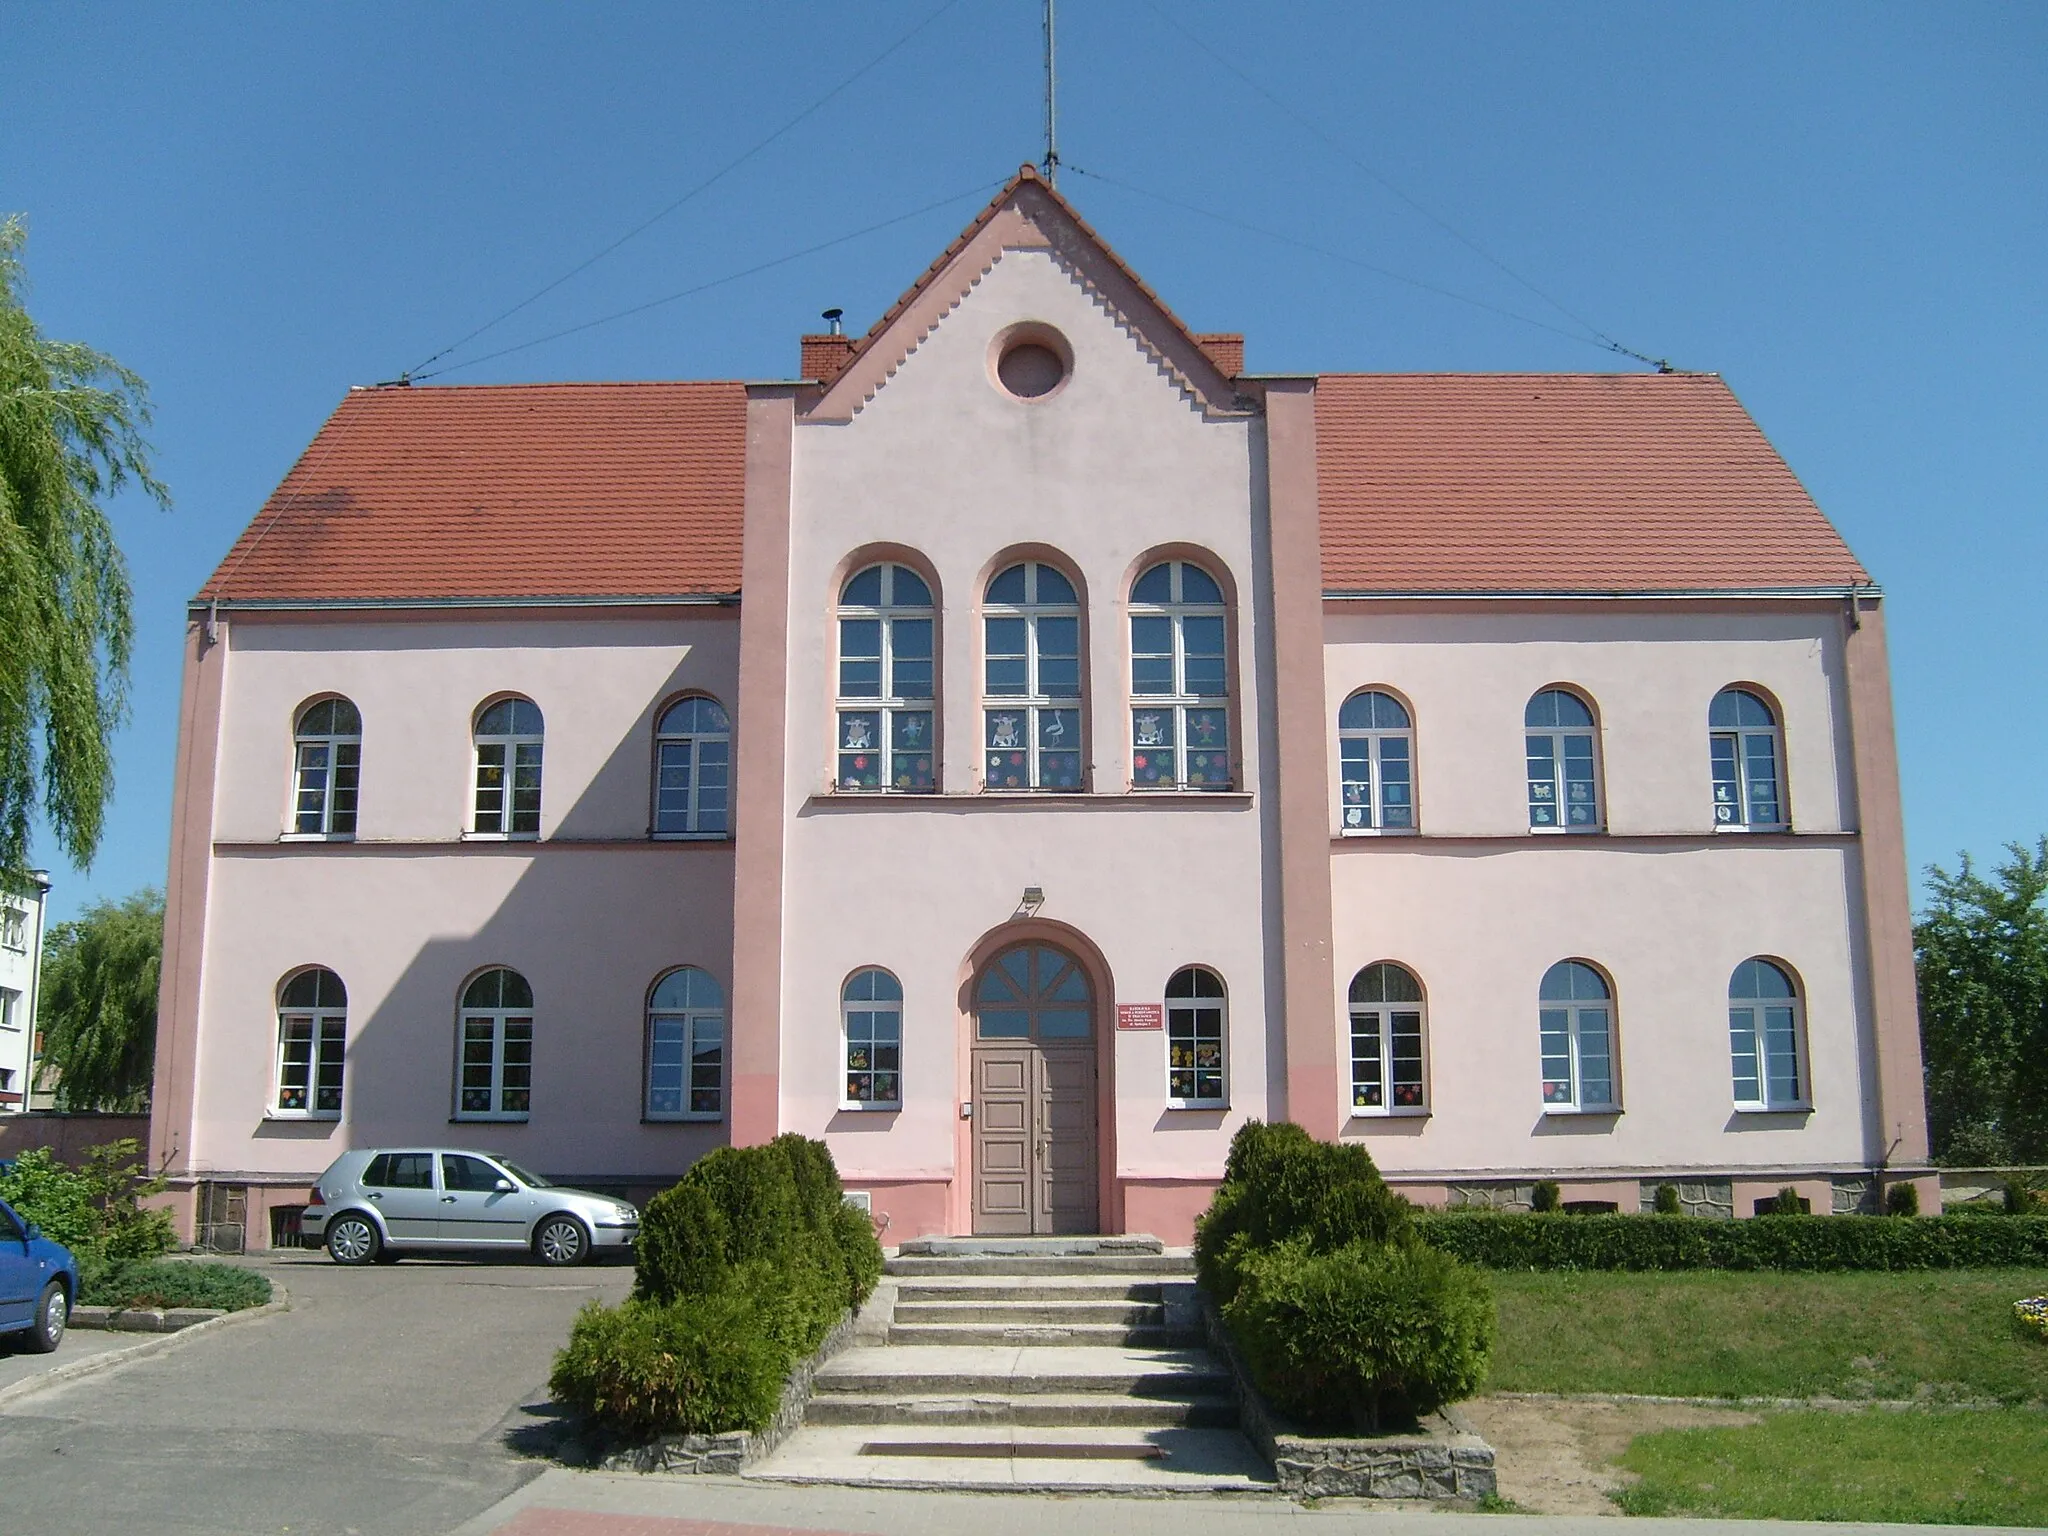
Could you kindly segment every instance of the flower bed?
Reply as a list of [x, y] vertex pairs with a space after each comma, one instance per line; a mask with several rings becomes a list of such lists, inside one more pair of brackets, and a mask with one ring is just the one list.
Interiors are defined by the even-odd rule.
[[2048, 1295], [2018, 1301], [2014, 1305], [2014, 1311], [2021, 1326], [2048, 1342]]

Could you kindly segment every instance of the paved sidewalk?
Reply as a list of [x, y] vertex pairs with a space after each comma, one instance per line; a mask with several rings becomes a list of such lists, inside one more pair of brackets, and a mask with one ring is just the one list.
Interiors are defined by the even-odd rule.
[[50, 1354], [33, 1354], [0, 1343], [0, 1392], [64, 1366], [86, 1359], [136, 1347], [157, 1335], [73, 1329], [68, 1331], [55, 1352]]
[[[1071, 1536], [1217, 1536], [1535, 1536], [1623, 1536], [1630, 1528], [1617, 1517], [1564, 1517], [1454, 1514], [1422, 1508], [1326, 1500], [1312, 1509], [1280, 1499], [1148, 1499], [914, 1492], [887, 1489], [763, 1484], [734, 1478], [584, 1473], [551, 1470], [448, 1536], [961, 1536], [1044, 1536], [1053, 1522]], [[1930, 1536], [1955, 1536], [1958, 1527], [1669, 1520], [1635, 1523], [1659, 1536], [1847, 1536], [1926, 1532]]]

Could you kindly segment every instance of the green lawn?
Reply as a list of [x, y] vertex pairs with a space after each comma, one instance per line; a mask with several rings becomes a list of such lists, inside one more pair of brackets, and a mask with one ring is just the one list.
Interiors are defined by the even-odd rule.
[[1614, 1497], [1627, 1513], [1643, 1515], [1677, 1514], [1803, 1520], [2048, 1526], [2048, 1414], [2022, 1408], [1984, 1411], [1934, 1410], [1776, 1413], [1749, 1427], [1662, 1431], [1637, 1437], [1619, 1463], [1643, 1479]]
[[[1682, 1396], [1738, 1396], [1990, 1399], [2008, 1403], [2048, 1402], [2048, 1345], [2021, 1332], [2011, 1311], [2014, 1300], [2048, 1292], [2048, 1272], [1973, 1270], [1893, 1273], [1677, 1272], [1493, 1272], [1502, 1328], [1485, 1391], [1630, 1392]], [[2048, 1447], [2048, 1419], [2033, 1416], [2035, 1431]]]

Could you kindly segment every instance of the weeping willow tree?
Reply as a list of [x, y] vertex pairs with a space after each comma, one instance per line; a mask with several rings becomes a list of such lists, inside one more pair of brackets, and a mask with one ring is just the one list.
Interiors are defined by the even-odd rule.
[[54, 341], [42, 335], [25, 308], [24, 224], [12, 215], [0, 223], [0, 884], [19, 888], [26, 876], [31, 820], [38, 806], [59, 847], [77, 866], [88, 866], [98, 846], [113, 780], [111, 738], [125, 717], [132, 634], [131, 595], [127, 572], [102, 503], [129, 481], [167, 508], [168, 493], [152, 473], [144, 430], [151, 416], [144, 381], [109, 357], [82, 344]]
[[47, 936], [37, 1022], [44, 1039], [37, 1076], [47, 1067], [55, 1075], [57, 1100], [64, 1109], [139, 1112], [149, 1107], [162, 950], [164, 903], [160, 892], [148, 888], [119, 902], [97, 901], [77, 918], [54, 927]]

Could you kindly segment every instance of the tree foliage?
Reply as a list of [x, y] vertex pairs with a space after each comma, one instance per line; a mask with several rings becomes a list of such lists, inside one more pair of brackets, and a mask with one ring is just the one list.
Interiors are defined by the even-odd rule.
[[132, 629], [130, 581], [101, 501], [129, 481], [167, 507], [169, 494], [153, 474], [144, 436], [150, 413], [144, 381], [102, 352], [43, 336], [24, 307], [24, 223], [12, 216], [0, 221], [0, 638], [0, 884], [20, 887], [26, 875], [31, 815], [37, 804], [61, 847], [76, 865], [87, 865], [96, 851], [112, 786], [111, 735], [124, 718]]
[[65, 1109], [139, 1111], [148, 1106], [154, 1059], [156, 1018], [162, 950], [164, 903], [160, 892], [148, 888], [119, 902], [97, 901], [78, 918], [55, 926], [47, 935], [38, 1022], [44, 1038], [42, 1061], [58, 1073], [57, 1097]]
[[1932, 900], [1915, 928], [1918, 985], [1931, 1140], [1935, 1157], [1954, 1163], [1991, 1164], [2048, 1160], [2048, 902], [2048, 836], [2033, 849], [2009, 844], [2008, 858], [1984, 878], [1965, 854], [1956, 873], [1931, 869]]

